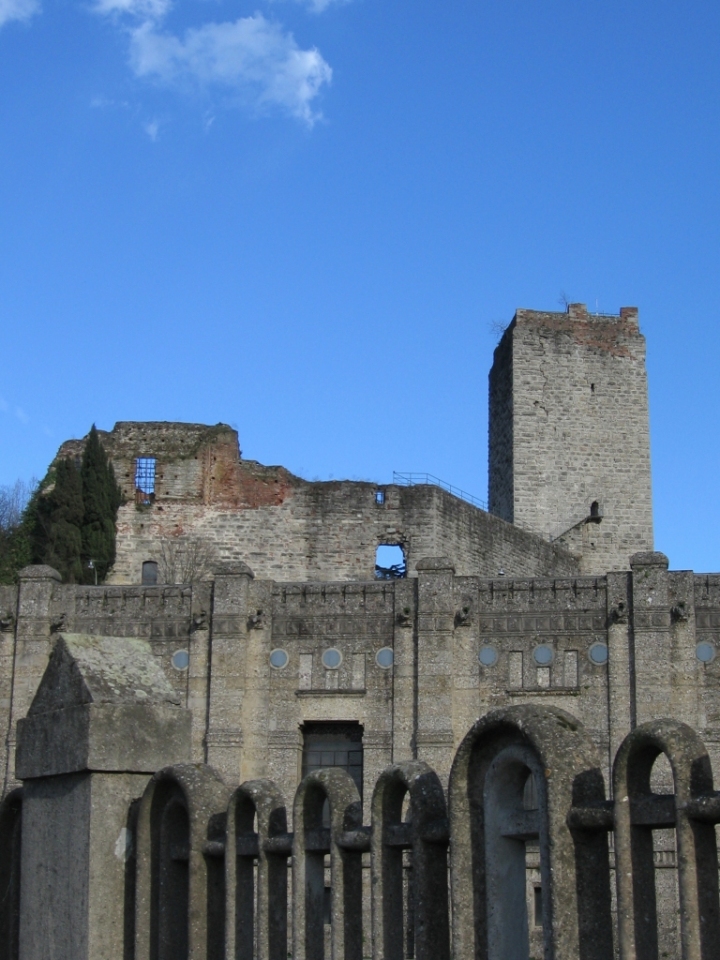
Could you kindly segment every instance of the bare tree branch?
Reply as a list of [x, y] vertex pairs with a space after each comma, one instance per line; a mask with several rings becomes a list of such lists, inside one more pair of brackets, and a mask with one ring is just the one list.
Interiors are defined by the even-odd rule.
[[160, 557], [159, 564], [160, 582], [171, 584], [189, 583], [207, 578], [211, 572], [217, 558], [213, 546], [205, 540], [194, 537], [179, 536], [174, 538], [165, 538], [160, 541]]

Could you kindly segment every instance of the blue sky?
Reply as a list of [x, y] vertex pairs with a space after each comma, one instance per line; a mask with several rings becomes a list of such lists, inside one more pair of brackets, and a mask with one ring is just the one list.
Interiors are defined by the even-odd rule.
[[716, 508], [720, 462], [719, 293], [720, 5], [654, 0], [455, 2], [388, 0], [0, 0], [0, 310], [4, 344], [0, 396], [0, 485], [43, 473], [61, 441], [122, 419], [225, 421], [238, 428], [245, 457], [285, 465], [306, 477], [391, 480], [393, 470], [429, 471], [484, 498], [487, 484], [487, 377], [499, 323], [509, 322], [517, 306], [556, 310], [562, 294], [603, 312], [637, 304], [648, 346], [657, 548], [668, 553], [673, 567], [720, 571], [720, 512]]

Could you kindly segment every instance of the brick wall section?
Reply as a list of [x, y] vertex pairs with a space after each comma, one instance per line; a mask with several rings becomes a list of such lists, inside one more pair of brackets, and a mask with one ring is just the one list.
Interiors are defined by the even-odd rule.
[[[561, 542], [582, 556], [582, 571], [595, 574], [613, 569], [627, 569], [630, 554], [651, 549], [653, 541], [645, 341], [639, 330], [636, 308], [623, 308], [618, 317], [589, 315], [584, 305], [574, 304], [564, 313], [546, 313], [519, 309], [496, 351], [491, 383], [490, 484], [490, 509], [521, 527], [553, 539], [570, 530]], [[604, 517], [600, 523], [576, 525], [589, 515], [592, 502], [597, 501]], [[511, 382], [512, 405], [506, 399]]]

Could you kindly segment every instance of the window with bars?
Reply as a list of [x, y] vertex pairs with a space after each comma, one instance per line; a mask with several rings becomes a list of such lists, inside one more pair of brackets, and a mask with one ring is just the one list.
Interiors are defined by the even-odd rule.
[[136, 502], [142, 504], [153, 503], [155, 496], [156, 466], [156, 458], [145, 457], [136, 459], [135, 470], [135, 480]]
[[363, 748], [362, 743], [363, 727], [357, 722], [314, 722], [305, 724], [302, 729], [303, 735], [302, 777], [313, 771], [329, 767], [337, 767], [346, 771], [353, 778], [362, 799], [363, 785]]

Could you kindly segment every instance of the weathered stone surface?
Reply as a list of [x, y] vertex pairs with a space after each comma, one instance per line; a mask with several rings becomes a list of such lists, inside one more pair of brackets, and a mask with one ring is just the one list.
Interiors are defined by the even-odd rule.
[[148, 642], [134, 638], [113, 638], [66, 634], [59, 637], [27, 717], [18, 722], [17, 776], [23, 780], [89, 770], [104, 771], [128, 771], [153, 773], [163, 761], [188, 759], [190, 749], [190, 713], [179, 706], [179, 700], [156, 661]]
[[570, 304], [564, 313], [518, 310], [495, 352], [490, 379], [489, 510], [520, 527], [558, 541], [580, 556], [583, 574], [627, 569], [629, 556], [638, 550], [652, 550], [653, 538], [645, 341], [639, 330], [637, 308], [623, 308], [618, 316], [592, 315], [583, 304]]

